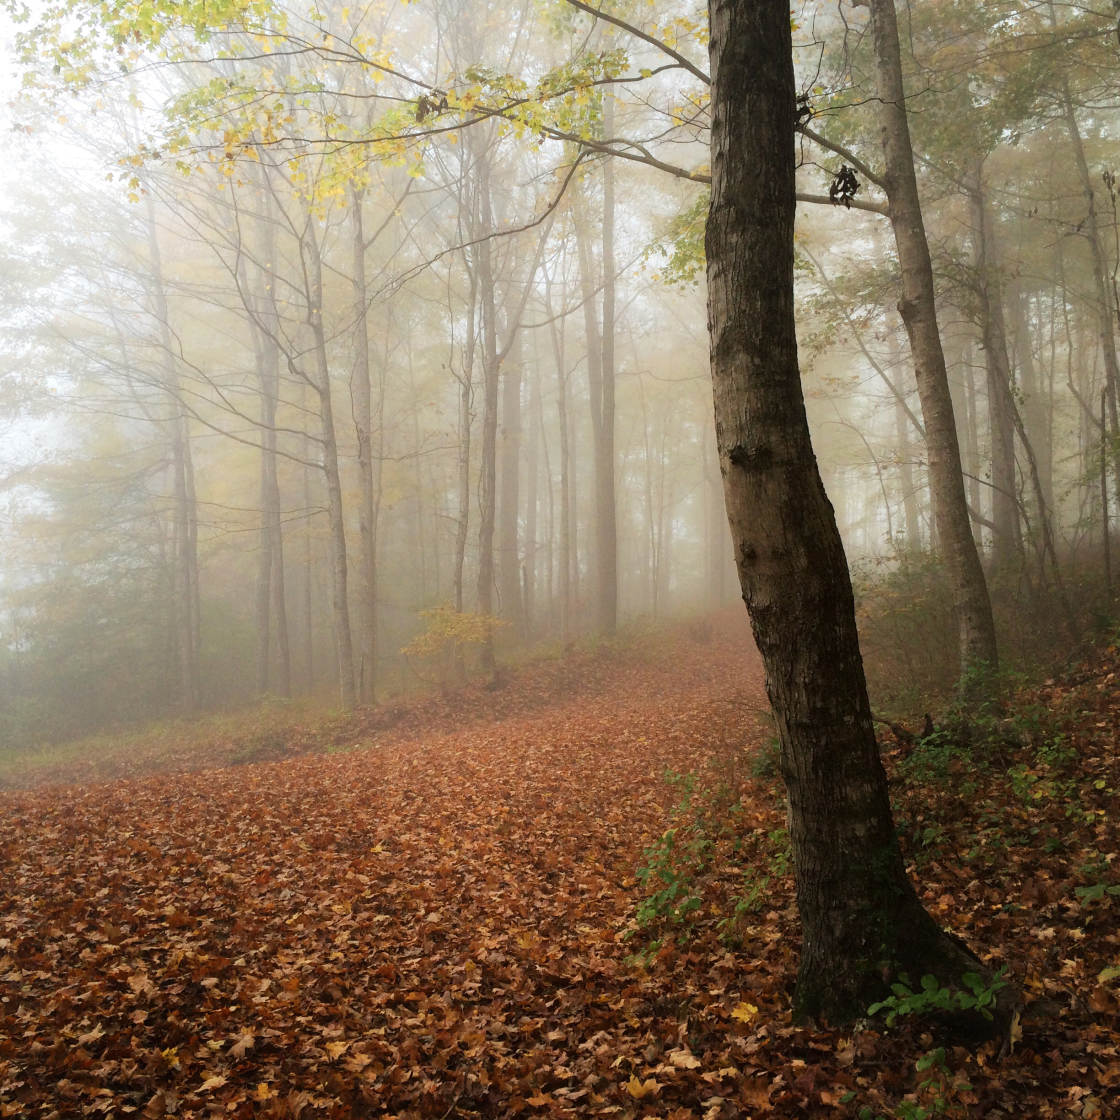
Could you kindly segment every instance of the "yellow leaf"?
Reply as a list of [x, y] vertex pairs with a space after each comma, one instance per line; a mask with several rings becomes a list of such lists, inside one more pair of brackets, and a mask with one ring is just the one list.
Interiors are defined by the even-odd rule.
[[736, 1019], [745, 1023], [749, 1023], [754, 1019], [758, 1012], [758, 1008], [754, 1005], [748, 1002], [740, 1002], [731, 1012], [732, 1018]]
[[641, 1099], [649, 1095], [654, 1095], [659, 1092], [661, 1086], [655, 1079], [651, 1078], [642, 1081], [636, 1075], [632, 1075], [625, 1086], [629, 1094], [636, 1099]]
[[332, 1061], [336, 1060], [349, 1048], [349, 1042], [343, 1041], [337, 1041], [333, 1042], [327, 1042], [324, 1047]]

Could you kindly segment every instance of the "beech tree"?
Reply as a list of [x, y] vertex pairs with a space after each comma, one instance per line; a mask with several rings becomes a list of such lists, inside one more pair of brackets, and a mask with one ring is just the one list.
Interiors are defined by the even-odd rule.
[[[787, 789], [803, 948], [794, 1004], [797, 1017], [846, 1021], [864, 1013], [889, 976], [905, 971], [957, 984], [964, 973], [985, 971], [971, 951], [940, 929], [922, 906], [905, 872], [868, 703], [846, 557], [810, 442], [797, 355], [793, 285], [795, 186], [794, 108], [796, 97], [788, 5], [781, 0], [710, 0], [712, 83], [711, 200], [706, 239], [711, 361], [718, 445], [739, 574], [779, 731], [782, 775]], [[1016, 999], [1006, 991], [1001, 997], [1001, 1029], [1009, 1032]]]

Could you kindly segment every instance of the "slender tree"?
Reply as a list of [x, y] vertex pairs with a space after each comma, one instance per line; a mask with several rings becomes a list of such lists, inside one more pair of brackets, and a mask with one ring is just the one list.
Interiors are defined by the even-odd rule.
[[902, 290], [898, 307], [910, 341], [926, 434], [930, 490], [941, 553], [950, 575], [957, 618], [962, 671], [974, 664], [994, 669], [998, 663], [996, 635], [988, 589], [969, 518], [955, 418], [936, 311], [934, 277], [914, 167], [894, 0], [852, 0], [853, 5], [869, 7], [876, 56], [881, 136], [885, 159], [884, 182], [901, 270]]

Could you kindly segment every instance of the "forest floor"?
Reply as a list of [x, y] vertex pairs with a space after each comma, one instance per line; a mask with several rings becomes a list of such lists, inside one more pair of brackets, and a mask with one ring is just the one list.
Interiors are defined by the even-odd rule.
[[1120, 654], [1112, 647], [972, 722], [970, 743], [942, 732], [917, 745], [884, 745], [900, 824], [925, 904], [993, 964], [1007, 962], [1029, 1005], [1011, 1055], [946, 1045], [920, 1016], [902, 1016], [888, 1032], [881, 1014], [845, 1031], [794, 1028], [788, 1009], [799, 943], [782, 809], [771, 768], [760, 667], [739, 614], [613, 651], [526, 666], [493, 691], [481, 687], [308, 726], [274, 724], [183, 748], [165, 730], [131, 751], [8, 773], [0, 802], [0, 1117], [479, 1117], [860, 1118], [1116, 1116], [1120, 1094], [1119, 676]]

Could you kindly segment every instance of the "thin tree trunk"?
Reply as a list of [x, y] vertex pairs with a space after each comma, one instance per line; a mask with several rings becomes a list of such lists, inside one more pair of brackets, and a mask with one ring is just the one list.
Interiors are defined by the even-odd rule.
[[558, 549], [559, 628], [562, 642], [570, 642], [573, 595], [573, 507], [568, 396], [568, 375], [565, 367], [566, 355], [563, 320], [553, 313], [549, 287], [548, 310], [557, 386], [557, 418], [559, 442], [560, 506]]
[[1017, 283], [1009, 291], [1009, 304], [1011, 312], [1015, 356], [1020, 375], [1020, 385], [1024, 400], [1023, 419], [1030, 442], [1035, 454], [1042, 493], [1048, 509], [1054, 512], [1053, 489], [1053, 445], [1052, 436], [1053, 408], [1034, 358], [1031, 334], [1028, 324], [1028, 317], [1024, 305], [1027, 299]]
[[870, 8], [877, 63], [881, 129], [890, 215], [902, 276], [902, 292], [898, 307], [910, 340], [927, 441], [931, 497], [941, 552], [950, 575], [959, 634], [959, 648], [962, 675], [973, 665], [996, 669], [998, 657], [995, 628], [987, 586], [970, 523], [954, 414], [936, 313], [933, 272], [917, 188], [904, 91], [896, 14], [893, 0], [853, 0]]
[[353, 187], [349, 211], [351, 220], [352, 279], [355, 309], [354, 364], [351, 380], [351, 396], [356, 435], [359, 487], [358, 628], [357, 699], [361, 704], [372, 705], [376, 700], [377, 635], [377, 559], [376, 552], [378, 500], [380, 485], [380, 455], [375, 462], [373, 446], [375, 420], [372, 397], [372, 379], [368, 327], [368, 294], [366, 276], [366, 251], [363, 212], [364, 191]]
[[[479, 466], [479, 514], [477, 603], [479, 614], [493, 616], [496, 459], [500, 374], [497, 346], [497, 311], [492, 262], [492, 247], [489, 235], [493, 232], [493, 219], [490, 201], [490, 164], [485, 155], [479, 162], [480, 233], [482, 238], [477, 247], [477, 267], [481, 314], [483, 390], [482, 442]], [[481, 645], [481, 667], [491, 678], [497, 670], [491, 633]]]
[[1018, 561], [1022, 548], [1014, 446], [1015, 429], [1009, 406], [1013, 403], [1011, 393], [1011, 372], [1003, 310], [1003, 287], [1000, 280], [984, 193], [982, 160], [977, 160], [971, 172], [968, 194], [970, 207], [978, 318], [985, 358], [991, 455], [992, 519], [994, 525], [992, 559], [996, 567], [1008, 568]]
[[[602, 353], [600, 390], [601, 398], [597, 412], [599, 423], [595, 448], [597, 550], [599, 597], [598, 624], [600, 632], [609, 636], [615, 633], [618, 617], [618, 558], [615, 459], [615, 401], [616, 393], [615, 344], [616, 314], [615, 201], [614, 159], [606, 158], [603, 164], [602, 282], [603, 290], [601, 332]], [[605, 88], [603, 103], [604, 136], [612, 137], [614, 124], [614, 102], [610, 87]]]
[[179, 704], [184, 713], [195, 713], [201, 705], [200, 627], [200, 597], [197, 546], [197, 511], [188, 414], [184, 406], [176, 361], [153, 202], [148, 198], [147, 221], [152, 312], [159, 334], [164, 381], [170, 412], [169, 429], [170, 433], [173, 497], [173, 599], [179, 682]]
[[319, 407], [322, 466], [327, 488], [331, 570], [331, 602], [340, 700], [344, 710], [353, 708], [356, 701], [354, 661], [348, 597], [348, 574], [343, 500], [337, 441], [334, 421], [329, 364], [322, 314], [323, 302], [322, 263], [319, 245], [309, 221], [299, 244], [308, 281], [308, 321], [313, 339], [316, 374], [315, 387]]
[[[279, 316], [276, 304], [273, 264], [275, 249], [270, 214], [260, 225], [263, 231], [260, 254], [264, 266], [256, 280], [256, 292], [242, 267], [239, 282], [252, 306], [250, 322], [259, 387], [261, 450], [260, 476], [261, 536], [256, 609], [257, 621], [257, 689], [261, 694], [272, 691], [282, 696], [291, 695], [291, 659], [286, 597], [282, 516], [279, 476], [277, 420], [280, 376]], [[273, 674], [272, 646], [276, 647], [275, 678]]]
[[[1104, 363], [1108, 411], [1112, 430], [1120, 430], [1120, 408], [1118, 404], [1118, 387], [1120, 383], [1120, 370], [1115, 339], [1112, 302], [1109, 292], [1109, 280], [1101, 239], [1094, 191], [1067, 76], [1063, 76], [1061, 88], [1061, 108], [1073, 151], [1074, 161], [1086, 208], [1081, 230], [1089, 245], [1093, 268], [1093, 279], [1097, 297], [1095, 307], [1099, 342]], [[1114, 470], [1120, 480], [1120, 453], [1114, 453]], [[1052, 3], [1050, 9], [1052, 23], [1056, 19]]]
[[523, 618], [521, 608], [521, 561], [519, 553], [520, 479], [522, 432], [521, 377], [520, 347], [515, 345], [512, 359], [501, 364], [501, 417], [499, 447], [499, 473], [500, 486], [497, 533], [498, 549], [498, 573], [502, 616], [513, 624], [516, 633], [523, 637]]
[[525, 636], [531, 639], [534, 629], [538, 558], [539, 478], [542, 458], [547, 471], [547, 446], [545, 440], [539, 371], [541, 366], [534, 336], [534, 361], [529, 393], [529, 424], [535, 431], [535, 436], [529, 439], [526, 469], [526, 517], [524, 543], [522, 619]]
[[[583, 215], [577, 215], [576, 230], [587, 355], [587, 365], [593, 460], [595, 526], [592, 566], [594, 572], [596, 628], [603, 634], [612, 634], [617, 624], [617, 551], [614, 479], [614, 327], [613, 172], [608, 159], [604, 174], [604, 205], [602, 229], [602, 276], [596, 268], [590, 224]], [[602, 284], [602, 321], [596, 309], [596, 292]]]
[[904, 515], [906, 552], [919, 553], [923, 546], [916, 477], [914, 468], [913, 415], [908, 406], [902, 384], [901, 359], [901, 349], [896, 330], [890, 328], [887, 333], [891, 365], [894, 372], [893, 391], [896, 437], [899, 459], [899, 479]]

